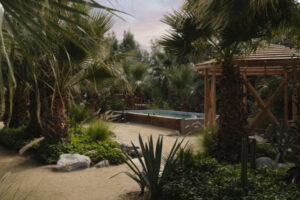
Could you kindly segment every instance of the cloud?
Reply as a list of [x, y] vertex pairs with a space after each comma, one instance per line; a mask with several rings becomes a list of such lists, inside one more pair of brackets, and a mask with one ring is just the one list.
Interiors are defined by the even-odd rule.
[[[110, 3], [106, 3], [106, 5], [110, 6], [123, 11], [133, 16], [121, 15], [126, 21], [119, 19], [121, 18], [114, 17], [115, 24], [112, 31], [114, 31], [119, 39], [121, 39], [123, 34], [124, 30], [130, 30], [134, 35], [136, 40], [140, 43], [141, 47], [149, 50], [151, 43], [150, 44], [151, 39], [159, 38], [161, 36], [165, 33], [168, 27], [160, 21], [164, 15], [170, 12], [174, 9], [178, 9], [182, 5], [184, 0], [113, 0], [115, 1], [110, 0]], [[102, 1], [98, 2], [103, 3]]]

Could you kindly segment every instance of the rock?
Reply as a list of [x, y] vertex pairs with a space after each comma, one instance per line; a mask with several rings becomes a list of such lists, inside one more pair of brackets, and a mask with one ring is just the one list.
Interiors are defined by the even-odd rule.
[[267, 167], [268, 168], [273, 169], [273, 160], [271, 158], [267, 157], [259, 157], [261, 158], [257, 158], [256, 160], [258, 167], [263, 168]]
[[62, 154], [59, 158], [58, 162], [57, 163], [57, 169], [60, 171], [73, 171], [75, 170], [88, 168], [90, 166], [91, 160], [89, 157], [83, 155], [75, 154]]
[[108, 160], [105, 160], [101, 161], [94, 166], [97, 168], [99, 168], [108, 167], [110, 164]]
[[141, 149], [137, 149], [137, 151], [138, 155], [137, 155], [135, 150], [133, 150], [128, 154], [133, 158], [137, 158], [139, 154], [140, 157], [143, 157], [143, 154]]
[[167, 135], [170, 136], [180, 136], [180, 132], [177, 130], [175, 130], [175, 131]]
[[278, 163], [276, 166], [276, 168], [287, 168], [289, 166], [287, 164], [283, 163]]

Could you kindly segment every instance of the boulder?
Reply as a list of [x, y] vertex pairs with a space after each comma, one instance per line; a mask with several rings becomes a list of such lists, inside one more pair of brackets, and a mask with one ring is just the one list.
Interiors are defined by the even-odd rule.
[[177, 130], [176, 130], [171, 133], [167, 135], [169, 136], [180, 136], [180, 132]]
[[71, 171], [88, 168], [90, 166], [91, 160], [89, 157], [83, 155], [77, 154], [62, 154], [59, 158], [59, 159], [57, 163], [57, 169], [60, 171]]
[[271, 158], [267, 157], [259, 157], [261, 158], [257, 158], [256, 160], [258, 167], [262, 168], [266, 168], [264, 167], [272, 169], [274, 168], [273, 165], [273, 160]]
[[[141, 149], [137, 149], [137, 151], [137, 153], [136, 153], [135, 149], [134, 151], [133, 149], [129, 154], [132, 158], [137, 158], [138, 156], [139, 155], [141, 157], [143, 157], [143, 154]], [[139, 153], [138, 154], [138, 155], [136, 154]]]
[[283, 163], [278, 163], [276, 166], [276, 168], [287, 168], [289, 166], [287, 164]]
[[108, 160], [105, 160], [101, 161], [94, 166], [97, 168], [99, 168], [108, 167], [110, 164]]

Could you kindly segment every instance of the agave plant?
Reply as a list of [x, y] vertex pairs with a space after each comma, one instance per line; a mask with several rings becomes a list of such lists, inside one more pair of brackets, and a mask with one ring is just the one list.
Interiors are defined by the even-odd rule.
[[175, 163], [177, 163], [178, 159], [176, 155], [180, 147], [184, 140], [183, 138], [179, 143], [177, 139], [165, 160], [164, 166], [163, 163], [163, 154], [162, 150], [163, 146], [163, 137], [159, 136], [156, 142], [156, 146], [154, 146], [153, 139], [151, 135], [147, 143], [144, 143], [140, 134], [139, 137], [139, 141], [142, 153], [144, 159], [140, 156], [138, 152], [138, 148], [132, 143], [135, 152], [138, 158], [141, 169], [127, 156], [128, 160], [126, 163], [130, 169], [131, 169], [132, 173], [126, 172], [127, 175], [138, 183], [141, 189], [141, 194], [143, 194], [146, 187], [150, 193], [150, 200], [158, 200], [161, 194], [163, 185], [166, 181], [166, 179], [170, 173]]

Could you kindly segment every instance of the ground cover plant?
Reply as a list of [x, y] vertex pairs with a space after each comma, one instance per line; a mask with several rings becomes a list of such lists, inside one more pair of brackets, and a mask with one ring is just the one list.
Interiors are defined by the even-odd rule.
[[[112, 164], [120, 164], [126, 161], [125, 159], [119, 145], [115, 142], [108, 138], [104, 138], [101, 140], [96, 140], [88, 134], [88, 129], [78, 126], [75, 128], [71, 128], [70, 130], [72, 134], [71, 135], [70, 141], [45, 140], [40, 143], [35, 145], [31, 150], [40, 160], [44, 164], [56, 164], [58, 159], [61, 154], [80, 154], [88, 156], [91, 158], [93, 164], [103, 160], [108, 160]], [[25, 132], [26, 127], [15, 128], [7, 128], [3, 129], [0, 133], [0, 144], [10, 149], [18, 151], [25, 145], [35, 139], [29, 134]]]
[[240, 181], [241, 165], [230, 165], [218, 163], [215, 159], [203, 154], [194, 155], [188, 152], [181, 152], [181, 161], [174, 169], [173, 173], [168, 178], [163, 188], [163, 200], [169, 200], [173, 199], [180, 200], [194, 200], [198, 199], [231, 200], [241, 199], [250, 200], [272, 200], [276, 199], [285, 200], [297, 200], [300, 196], [300, 190], [294, 185], [285, 184], [284, 177], [286, 170], [280, 169], [274, 170], [266, 169], [266, 168], [248, 171], [248, 195], [243, 194], [243, 189]]

